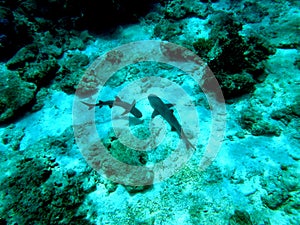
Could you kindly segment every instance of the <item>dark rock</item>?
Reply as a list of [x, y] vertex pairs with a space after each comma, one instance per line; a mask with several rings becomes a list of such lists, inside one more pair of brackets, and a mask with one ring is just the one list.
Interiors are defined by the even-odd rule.
[[239, 32], [242, 30], [242, 24], [230, 14], [220, 13], [212, 16], [211, 23], [212, 29], [208, 39], [200, 39], [193, 43], [193, 46], [197, 54], [202, 58], [207, 61], [210, 68], [217, 78], [224, 92], [225, 97], [230, 98], [237, 97], [252, 91], [257, 81], [261, 82], [260, 77], [264, 76], [264, 69], [262, 61], [268, 58], [268, 56], [276, 52], [264, 41], [256, 37], [251, 37], [247, 39], [241, 36]]
[[132, 194], [144, 192], [147, 190], [151, 189], [152, 187], [152, 185], [148, 185], [146, 186], [124, 186], [128, 193]]
[[5, 219], [1, 218], [0, 219], [0, 225], [7, 225], [7, 221]]
[[3, 142], [3, 143], [8, 145], [14, 150], [18, 150], [20, 146], [21, 141], [25, 135], [24, 130], [24, 128], [16, 128], [14, 124], [11, 124], [6, 128], [1, 137]]
[[263, 120], [259, 115], [258, 112], [256, 112], [249, 110], [245, 111], [241, 113], [240, 123], [242, 128], [250, 131], [253, 135], [257, 136], [266, 135], [266, 136], [271, 135], [279, 136], [281, 132], [280, 128], [276, 125], [268, 121]]
[[172, 42], [175, 37], [181, 34], [182, 34], [183, 24], [180, 22], [175, 22], [163, 19], [155, 26], [154, 31], [154, 36], [159, 37], [163, 40], [166, 40]]
[[144, 19], [146, 20], [144, 21], [148, 24], [158, 24], [161, 19], [161, 15], [159, 13], [155, 12], [151, 12], [147, 14]]
[[46, 100], [49, 93], [48, 89], [46, 88], [41, 88], [37, 93], [35, 97], [36, 101], [34, 105], [31, 110], [32, 112], [40, 110], [44, 105], [45, 100]]
[[56, 76], [56, 72], [57, 72], [59, 68], [59, 63], [58, 65], [56, 58], [51, 58], [53, 59], [44, 60], [40, 62], [38, 62], [30, 63], [26, 69], [25, 67], [25, 72], [20, 76], [26, 81], [31, 82], [36, 84], [39, 88], [46, 85], [50, 83], [52, 79]]
[[63, 66], [67, 69], [72, 72], [74, 72], [79, 69], [82, 69], [89, 64], [89, 60], [88, 56], [85, 55], [80, 53], [75, 53], [77, 54], [72, 55], [65, 61]]
[[190, 16], [193, 16], [201, 18], [205, 18], [208, 16], [207, 7], [205, 4], [201, 4], [200, 2], [191, 0], [177, 0], [175, 1], [171, 1], [166, 4], [165, 10], [165, 14], [166, 18], [168, 18], [176, 20], [183, 19]]
[[17, 72], [8, 71], [8, 72], [2, 75], [1, 79], [8, 80], [5, 86], [0, 93], [0, 122], [3, 122], [11, 118], [17, 114], [24, 107], [33, 101], [35, 96], [36, 90], [37, 88], [35, 84], [23, 81]]
[[235, 136], [241, 139], [245, 138], [245, 133], [242, 131], [238, 131], [240, 132], [236, 132]]
[[169, 2], [169, 3], [166, 8], [165, 13], [167, 17], [175, 19], [181, 19], [185, 17], [188, 11], [188, 9], [185, 5], [183, 0], [177, 0]]
[[206, 3], [215, 3], [219, 1], [220, 0], [200, 0], [201, 2]]
[[276, 189], [271, 192], [268, 192], [268, 195], [263, 196], [262, 199], [263, 203], [269, 208], [273, 210], [277, 209], [278, 208], [284, 204], [288, 199], [289, 198], [289, 194], [288, 194], [287, 190], [283, 189]]
[[10, 175], [4, 175], [1, 181], [0, 190], [2, 207], [1, 210], [1, 218], [7, 220], [9, 224], [42, 224], [49, 220], [49, 224], [58, 224], [62, 223], [73, 224], [90, 224], [88, 220], [84, 219], [86, 217], [83, 211], [79, 212], [79, 208], [84, 201], [87, 194], [95, 190], [95, 182], [91, 182], [89, 190], [83, 188], [85, 180], [93, 175], [89, 170], [80, 172], [69, 178], [58, 169], [58, 164], [56, 161], [57, 156], [66, 153], [61, 148], [61, 142], [69, 149], [74, 145], [74, 139], [72, 127], [68, 127], [59, 137], [50, 137], [42, 139], [36, 142], [33, 141], [24, 151], [20, 156], [22, 159], [11, 165], [10, 171]]
[[31, 44], [24, 47], [17, 52], [6, 64], [7, 68], [13, 70], [24, 67], [26, 64], [27, 63], [35, 61], [38, 50], [37, 46], [33, 44]]
[[262, 6], [263, 5], [258, 2], [251, 2], [249, 1], [244, 3], [244, 9], [240, 12], [242, 12], [242, 15], [241, 16], [246, 23], [257, 23], [261, 22], [264, 18], [264, 17], [268, 16], [268, 12], [266, 8]]
[[271, 118], [275, 120], [279, 120], [283, 122], [286, 125], [290, 122], [292, 118], [291, 113], [292, 113], [291, 109], [287, 108], [283, 108], [283, 109], [276, 110], [271, 113]]
[[[0, 6], [0, 61], [5, 61], [12, 57], [20, 48], [30, 43], [33, 39], [32, 34], [29, 30], [28, 21], [23, 21], [24, 17], [14, 11], [15, 7], [11, 0], [11, 2], [4, 4], [6, 6]], [[8, 4], [12, 2], [12, 5]]]
[[79, 220], [77, 212], [78, 208], [82, 203], [87, 192], [82, 189], [83, 178], [75, 177], [68, 179], [58, 173], [56, 174], [57, 178], [53, 177], [53, 171], [54, 169], [48, 157], [34, 157], [29, 161], [25, 158], [17, 164], [13, 173], [8, 177], [4, 178], [4, 185], [1, 185], [0, 191], [3, 196], [2, 200], [5, 205], [2, 209], [3, 213], [2, 216], [11, 224], [40, 224], [49, 221], [49, 224], [54, 224], [65, 223], [72, 224], [71, 221], [77, 222], [73, 224], [89, 224], [89, 222], [83, 218]]
[[85, 45], [83, 41], [79, 38], [77, 37], [73, 37], [69, 40], [67, 41], [70, 43], [67, 43], [68, 47], [66, 47], [70, 50], [74, 50], [78, 49], [79, 50], [83, 50], [85, 49]]
[[243, 73], [239, 74], [235, 74], [229, 75], [231, 74], [216, 75], [216, 77], [219, 82], [225, 98], [233, 98], [250, 92], [255, 89], [254, 88], [255, 83], [256, 83], [250, 74], [246, 73]]
[[262, 120], [252, 125], [251, 130], [250, 130], [253, 135], [258, 136], [264, 135], [269, 136], [280, 136], [281, 132], [280, 128], [277, 126], [269, 122], [263, 121]]
[[209, 59], [209, 53], [212, 49], [214, 46], [214, 44], [212, 40], [208, 39], [200, 38], [195, 43], [194, 41], [193, 46], [197, 54], [197, 55], [201, 56], [201, 57], [204, 61], [208, 61]]
[[13, 44], [12, 37], [15, 33], [14, 28], [14, 21], [13, 23], [14, 17], [11, 10], [10, 9], [6, 7], [0, 6], [0, 60], [6, 59], [7, 56], [5, 55], [8, 54], [13, 48]]
[[291, 108], [293, 114], [299, 117], [300, 117], [300, 99], [297, 103], [292, 105]]
[[68, 178], [73, 177], [76, 175], [76, 171], [72, 170], [73, 169], [69, 169], [68, 168], [67, 173]]
[[78, 87], [78, 84], [84, 73], [84, 71], [80, 70], [77, 71], [72, 73], [68, 70], [61, 70], [59, 75], [55, 78], [53, 88], [59, 90], [61, 90], [68, 94], [74, 94]]
[[248, 212], [239, 210], [235, 210], [233, 215], [230, 217], [229, 221], [229, 225], [251, 225], [253, 224], [251, 220], [251, 218]]
[[69, 94], [73, 94], [76, 90], [79, 82], [82, 78], [85, 72], [86, 67], [89, 63], [89, 59], [86, 55], [82, 54], [74, 54], [65, 60], [61, 69], [56, 77], [54, 81], [54, 86], [56, 89], [60, 89], [65, 92]]
[[99, 1], [71, 0], [66, 2], [58, 0], [52, 1], [37, 1], [37, 6], [39, 10], [35, 11], [35, 15], [51, 20], [52, 22], [61, 26], [67, 26], [68, 29], [92, 29], [97, 30], [105, 28], [110, 28], [116, 25], [136, 21], [139, 16], [144, 15], [148, 12], [155, 0], [144, 0], [141, 2], [137, 0], [129, 1], [122, 1], [124, 0], [114, 1], [107, 0]]

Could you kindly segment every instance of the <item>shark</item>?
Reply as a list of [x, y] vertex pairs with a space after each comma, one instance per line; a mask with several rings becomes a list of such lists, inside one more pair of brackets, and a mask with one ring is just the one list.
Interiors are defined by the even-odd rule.
[[151, 93], [148, 97], [149, 102], [151, 106], [154, 110], [151, 117], [152, 119], [158, 115], [162, 116], [170, 125], [171, 126], [173, 131], [176, 131], [181, 139], [183, 140], [185, 144], [187, 149], [192, 148], [196, 150], [195, 146], [191, 144], [178, 121], [174, 115], [174, 111], [170, 109], [170, 108], [175, 105], [171, 104], [166, 104], [157, 96]]
[[112, 109], [113, 105], [121, 107], [125, 109], [125, 111], [121, 114], [124, 115], [130, 113], [136, 117], [137, 118], [141, 118], [142, 116], [142, 114], [140, 110], [139, 110], [135, 107], [136, 101], [134, 100], [131, 104], [123, 101], [118, 97], [116, 97], [115, 101], [103, 101], [99, 100], [98, 103], [94, 104], [87, 103], [82, 101], [81, 102], [89, 107], [88, 110], [90, 110], [97, 106], [100, 108], [102, 108], [104, 106], [108, 106]]

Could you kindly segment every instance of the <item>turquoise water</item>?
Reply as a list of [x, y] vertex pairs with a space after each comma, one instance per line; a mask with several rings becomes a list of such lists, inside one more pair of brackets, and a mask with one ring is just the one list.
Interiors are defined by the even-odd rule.
[[4, 1], [0, 2], [0, 171], [0, 224], [126, 224], [173, 225], [271, 224], [277, 225], [300, 224], [300, 204], [299, 199], [300, 161], [300, 55], [300, 6], [298, 1], [195, 1], [108, 1]]

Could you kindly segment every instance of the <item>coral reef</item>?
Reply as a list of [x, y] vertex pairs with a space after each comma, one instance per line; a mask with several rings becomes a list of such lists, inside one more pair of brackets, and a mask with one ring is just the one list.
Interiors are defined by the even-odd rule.
[[[209, 0], [176, 0], [172, 1], [156, 0], [131, 1], [115, 0], [111, 1], [81, 0], [0, 0], [0, 224], [181, 224], [185, 225], [198, 224], [290, 224], [297, 225], [300, 220], [299, 180], [300, 140], [299, 35], [299, 1]], [[148, 77], [160, 77], [175, 83], [191, 98], [187, 101], [177, 92], [168, 93], [169, 83], [160, 82], [159, 87], [174, 100], [181, 100], [174, 107], [172, 112], [190, 137], [197, 141], [196, 149], [186, 163], [161, 182], [152, 184], [184, 158], [186, 153], [177, 156], [176, 161], [163, 164], [162, 171], [143, 177], [151, 185], [131, 186], [114, 182], [90, 168], [85, 160], [86, 149], [80, 148], [73, 131], [79, 125], [73, 123], [75, 118], [85, 119], [88, 113], [94, 113], [84, 106], [78, 115], [71, 113], [76, 89], [85, 102], [91, 102], [90, 94], [98, 91], [98, 78], [90, 63], [107, 52], [108, 70], [127, 56], [121, 52], [110, 50], [125, 43], [151, 39], [174, 42], [191, 50], [203, 59], [216, 76], [226, 98], [226, 132], [216, 158], [206, 170], [199, 170], [199, 163], [203, 158], [209, 140], [214, 138], [211, 128], [214, 105], [207, 101], [206, 88], [210, 86], [209, 76], [204, 76], [204, 85], [200, 87], [192, 78], [178, 68], [162, 63], [144, 61], [129, 65], [115, 72], [99, 93], [98, 100], [112, 100], [119, 96], [122, 100], [128, 93], [129, 86], [134, 96], [150, 89], [155, 91], [158, 82]], [[99, 139], [92, 140], [92, 136], [86, 136], [87, 143], [101, 141], [110, 155], [117, 160], [140, 169], [131, 176], [127, 176], [128, 171], [117, 168], [126, 178], [138, 180], [140, 170], [162, 162], [175, 153], [177, 144], [183, 144], [180, 136], [159, 116], [152, 120], [153, 109], [144, 95], [144, 99], [136, 99], [136, 106], [144, 115], [138, 119], [129, 116], [129, 129], [132, 135], [121, 140], [118, 135], [129, 130], [122, 129], [123, 117], [115, 121], [118, 129], [113, 131], [110, 107], [95, 108], [95, 121]], [[175, 108], [181, 105], [195, 107], [199, 121], [199, 136], [188, 127], [197, 125], [188, 112], [182, 114]], [[162, 47], [161, 52], [172, 62], [180, 62], [185, 59], [174, 49], [166, 49]], [[137, 145], [147, 143], [148, 151], [139, 151], [125, 145], [139, 139], [144, 140], [153, 136], [149, 143], [140, 141]], [[165, 125], [166, 138], [160, 144], [158, 138]], [[112, 163], [97, 165], [112, 168]], [[143, 81], [142, 87], [135, 84], [137, 80]], [[82, 77], [86, 83], [78, 85]]]
[[[71, 129], [67, 129], [59, 138], [49, 138], [43, 139], [33, 144], [25, 150], [25, 155], [16, 152], [19, 158], [18, 162], [9, 168], [10, 175], [5, 178], [1, 178], [1, 184], [0, 192], [3, 197], [0, 209], [0, 217], [9, 223], [41, 223], [47, 221], [51, 224], [60, 223], [83, 224], [89, 223], [82, 214], [78, 213], [78, 209], [84, 200], [86, 194], [95, 190], [95, 183], [90, 184], [85, 182], [86, 173], [90, 174], [91, 170], [79, 174], [72, 170], [68, 169], [64, 169], [59, 172], [60, 164], [57, 159], [57, 154], [64, 154], [66, 150], [74, 142]], [[21, 138], [14, 128], [13, 133], [3, 134], [5, 143], [12, 140], [17, 143], [17, 139], [12, 139], [12, 135], [16, 138]], [[40, 154], [34, 157], [32, 153], [38, 150]], [[8, 143], [11, 145], [15, 143]]]
[[11, 72], [7, 72], [1, 73], [2, 75], [1, 79], [6, 82], [5, 86], [2, 89], [0, 93], [0, 122], [6, 121], [17, 115], [24, 110], [27, 106], [33, 102], [36, 93], [37, 87], [34, 83], [27, 82], [22, 80], [20, 76], [17, 72]]

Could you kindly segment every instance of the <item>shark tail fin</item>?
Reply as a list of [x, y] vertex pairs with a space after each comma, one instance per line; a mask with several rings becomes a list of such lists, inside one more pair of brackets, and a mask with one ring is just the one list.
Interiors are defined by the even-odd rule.
[[185, 144], [187, 149], [192, 148], [195, 150], [196, 150], [196, 147], [191, 143], [190, 142], [188, 139], [183, 140], [185, 141]]
[[196, 148], [187, 138], [185, 134], [181, 128], [181, 137], [185, 144], [187, 149], [192, 148], [195, 150], [196, 150]]
[[81, 102], [89, 107], [88, 110], [90, 110], [94, 108], [95, 106], [96, 105], [92, 104], [81, 101]]

